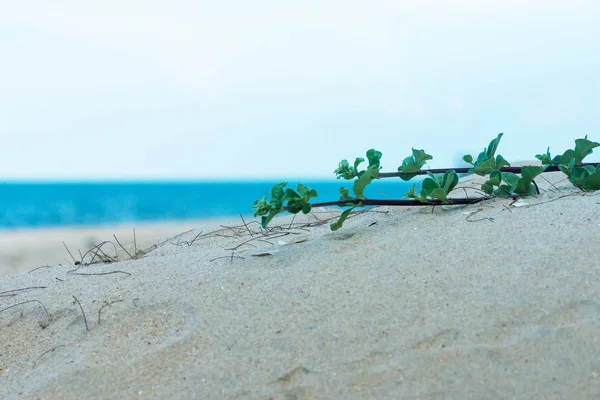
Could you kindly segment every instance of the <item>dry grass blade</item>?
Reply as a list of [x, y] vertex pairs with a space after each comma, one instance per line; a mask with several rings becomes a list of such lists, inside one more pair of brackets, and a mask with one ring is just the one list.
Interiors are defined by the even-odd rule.
[[31, 286], [33, 287], [28, 287], [10, 290], [2, 292], [0, 292], [0, 297], [11, 297], [16, 295], [20, 292], [28, 290], [41, 289], [45, 289], [48, 287], [46, 286]]
[[81, 304], [78, 299], [74, 296], [72, 296], [77, 304], [78, 304], [82, 313], [84, 322], [85, 323], [86, 331], [89, 332], [89, 329], [87, 321], [86, 315]]
[[[19, 306], [30, 303], [37, 303], [41, 306], [45, 313], [45, 321], [49, 321], [49, 314], [47, 309], [43, 303], [41, 301], [37, 300], [28, 300], [26, 301], [20, 302], [16, 304], [0, 309], [0, 313]], [[44, 323], [45, 324], [39, 324], [44, 328], [48, 325]]]
[[100, 325], [101, 321], [101, 313], [103, 309], [107, 306], [112, 306], [112, 304], [118, 303], [124, 301], [122, 300], [117, 300], [110, 302], [106, 302], [102, 305], [98, 311], [98, 325]]

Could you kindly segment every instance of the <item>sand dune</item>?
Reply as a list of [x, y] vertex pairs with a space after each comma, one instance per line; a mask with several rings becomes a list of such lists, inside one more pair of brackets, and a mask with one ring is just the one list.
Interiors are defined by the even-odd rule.
[[600, 394], [600, 234], [599, 195], [578, 193], [558, 174], [544, 174], [554, 185], [540, 179], [544, 194], [517, 202], [499, 199], [480, 204], [450, 207], [379, 208], [351, 218], [340, 231], [332, 232], [320, 221], [331, 215], [327, 212], [296, 217], [292, 225], [290, 215], [273, 221], [282, 228], [260, 236], [256, 224], [225, 230], [188, 244], [200, 230], [190, 233], [149, 253], [145, 258], [101, 265], [81, 266], [76, 273], [114, 273], [107, 275], [73, 275], [73, 264], [0, 277], [0, 292], [31, 287], [45, 287], [1, 294], [0, 309], [25, 301], [39, 300], [47, 308], [48, 316], [35, 301], [0, 312], [0, 395], [9, 398], [76, 398], [357, 399], [374, 398], [407, 399], [597, 398]]

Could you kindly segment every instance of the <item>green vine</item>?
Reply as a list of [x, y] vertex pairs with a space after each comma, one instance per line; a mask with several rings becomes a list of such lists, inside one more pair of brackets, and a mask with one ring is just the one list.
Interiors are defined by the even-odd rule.
[[[493, 197], [512, 197], [529, 196], [538, 194], [535, 178], [545, 172], [562, 171], [573, 185], [582, 190], [600, 190], [600, 163], [583, 164], [583, 161], [600, 143], [590, 141], [586, 137], [575, 140], [575, 148], [566, 150], [562, 155], [552, 157], [548, 148], [545, 154], [535, 156], [542, 162], [542, 166], [510, 167], [510, 163], [502, 156], [496, 154], [503, 133], [499, 133], [479, 155], [475, 161], [468, 153], [462, 159], [473, 166], [467, 169], [461, 168], [429, 170], [422, 170], [427, 161], [434, 158], [423, 150], [412, 148], [412, 154], [404, 159], [397, 173], [380, 173], [382, 153], [374, 149], [366, 151], [367, 168], [360, 170], [360, 165], [364, 162], [364, 158], [356, 158], [352, 165], [345, 159], [340, 162], [334, 172], [337, 179], [354, 180], [351, 197], [349, 189], [345, 187], [339, 188], [340, 196], [339, 201], [311, 204], [310, 200], [318, 196], [317, 191], [299, 183], [295, 191], [286, 187], [287, 182], [280, 183], [272, 187], [269, 200], [267, 195], [255, 201], [253, 207], [255, 216], [261, 216], [261, 225], [266, 228], [273, 217], [285, 211], [295, 214], [301, 212], [307, 215], [312, 208], [335, 205], [344, 209], [340, 217], [329, 226], [334, 231], [342, 227], [345, 221], [356, 208], [377, 205], [420, 205], [465, 204]], [[417, 185], [413, 184], [411, 190], [404, 195], [407, 199], [389, 200], [381, 200], [367, 199], [364, 194], [366, 186], [376, 179], [398, 177], [406, 182], [423, 173], [428, 176], [421, 183], [421, 191], [417, 194]], [[489, 197], [453, 199], [448, 196], [456, 187], [459, 181], [458, 173], [469, 173], [489, 177], [480, 187]]]

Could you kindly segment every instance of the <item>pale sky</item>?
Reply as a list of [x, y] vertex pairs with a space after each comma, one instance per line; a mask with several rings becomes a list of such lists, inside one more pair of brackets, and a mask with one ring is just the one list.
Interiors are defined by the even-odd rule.
[[[100, 1], [62, 0], [0, 0], [0, 177], [14, 179], [258, 178], [331, 177], [341, 158], [353, 159], [373, 147], [383, 152], [383, 171], [395, 171], [413, 146], [434, 155], [430, 167], [453, 167], [464, 152], [476, 155], [500, 132], [505, 132], [498, 152], [510, 161], [530, 159], [550, 146], [553, 155], [573, 145], [575, 139], [588, 134], [590, 139], [600, 142], [600, 1], [373, 0], [295, 1], [104, 0]], [[600, 159], [598, 150], [589, 160]]]

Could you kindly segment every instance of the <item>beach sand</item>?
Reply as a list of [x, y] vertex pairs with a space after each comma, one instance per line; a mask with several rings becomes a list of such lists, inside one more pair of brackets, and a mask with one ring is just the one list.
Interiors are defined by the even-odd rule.
[[[226, 229], [211, 221], [218, 233], [191, 241], [205, 226], [162, 245], [141, 259], [80, 266], [76, 273], [115, 273], [104, 275], [75, 275], [72, 262], [0, 277], [0, 292], [25, 289], [0, 295], [0, 309], [25, 301], [31, 302], [0, 312], [0, 396], [9, 399], [70, 398], [328, 399], [412, 399], [599, 398], [600, 385], [600, 195], [575, 191], [561, 173], [550, 173], [537, 180], [544, 194], [513, 203], [513, 199], [498, 199], [466, 206], [443, 207], [378, 208], [350, 218], [340, 230], [332, 233], [323, 221], [333, 212], [314, 209], [314, 215], [276, 218], [269, 238], [259, 234], [257, 223]], [[461, 185], [473, 186], [473, 177], [466, 177]]]

